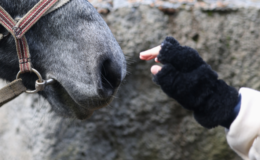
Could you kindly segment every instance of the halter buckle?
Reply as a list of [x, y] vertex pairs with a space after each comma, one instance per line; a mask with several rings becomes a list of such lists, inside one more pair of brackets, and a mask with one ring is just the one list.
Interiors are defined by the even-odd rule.
[[[46, 86], [51, 84], [55, 82], [54, 81], [53, 79], [43, 80], [41, 75], [37, 70], [32, 68], [32, 71], [38, 76], [38, 80], [36, 80], [35, 85], [35, 90], [26, 90], [25, 92], [29, 94], [34, 94], [44, 90]], [[16, 77], [16, 79], [19, 79], [20, 74], [21, 76], [21, 71], [19, 71]]]

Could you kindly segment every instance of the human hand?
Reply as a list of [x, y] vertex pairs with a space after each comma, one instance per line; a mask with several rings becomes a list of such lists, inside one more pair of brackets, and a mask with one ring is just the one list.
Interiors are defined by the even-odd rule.
[[238, 101], [238, 92], [234, 88], [229, 86], [223, 80], [218, 80], [218, 76], [216, 72], [212, 70], [210, 66], [202, 60], [197, 51], [189, 47], [182, 46], [172, 37], [167, 37], [161, 46], [156, 47], [147, 51], [140, 53], [140, 58], [143, 60], [148, 60], [155, 59], [155, 61], [162, 63], [162, 67], [156, 65], [151, 68], [151, 71], [154, 75], [153, 81], [161, 87], [161, 88], [168, 96], [173, 98], [181, 104], [185, 108], [194, 111], [195, 119], [203, 126], [207, 128], [213, 128], [229, 120], [231, 114]]
[[[169, 64], [179, 71], [184, 73], [191, 72], [191, 71], [196, 69], [202, 65], [207, 65], [200, 56], [197, 51], [192, 48], [185, 46], [181, 46], [177, 40], [176, 40], [172, 37], [167, 37], [160, 47], [158, 46], [149, 50], [140, 53], [140, 59], [144, 60], [148, 60], [155, 59], [156, 62], [159, 62], [165, 65]], [[162, 67], [156, 65], [151, 68], [151, 70], [154, 75], [158, 73], [162, 68]]]
[[[158, 46], [156, 47], [146, 51], [144, 51], [140, 53], [140, 59], [143, 60], [150, 60], [154, 59], [156, 63], [157, 62], [159, 63], [157, 56], [159, 55], [159, 51], [161, 50], [161, 46]], [[162, 67], [158, 65], [155, 65], [151, 67], [151, 71], [153, 75], [157, 74], [162, 68]]]

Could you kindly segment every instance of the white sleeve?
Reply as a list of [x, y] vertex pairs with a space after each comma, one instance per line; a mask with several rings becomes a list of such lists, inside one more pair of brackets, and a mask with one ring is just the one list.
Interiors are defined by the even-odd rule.
[[228, 143], [233, 150], [245, 160], [260, 160], [260, 142], [258, 136], [259, 138], [260, 132], [260, 92], [257, 91], [252, 89], [246, 88], [241, 88], [239, 92], [241, 96], [241, 107], [238, 115], [231, 125], [229, 130], [228, 130], [226, 135]]

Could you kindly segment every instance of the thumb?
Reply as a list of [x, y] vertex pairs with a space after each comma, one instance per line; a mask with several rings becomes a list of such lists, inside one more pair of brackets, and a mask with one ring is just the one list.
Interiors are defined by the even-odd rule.
[[162, 68], [161, 66], [155, 65], [151, 67], [151, 71], [153, 75], [157, 74]]

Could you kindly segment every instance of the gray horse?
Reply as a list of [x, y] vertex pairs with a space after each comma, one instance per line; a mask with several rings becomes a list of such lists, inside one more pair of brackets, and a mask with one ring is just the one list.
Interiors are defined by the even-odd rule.
[[[120, 47], [106, 24], [102, 18], [92, 5], [86, 0], [71, 0], [68, 4], [49, 14], [40, 19], [26, 34], [26, 36], [30, 50], [33, 67], [41, 73], [44, 79], [52, 78], [56, 80], [54, 84], [46, 87], [45, 91], [39, 93], [48, 100], [54, 110], [64, 116], [81, 119], [85, 119], [91, 116], [94, 111], [110, 103], [126, 73], [126, 65], [125, 58]], [[19, 69], [18, 61], [14, 38], [10, 35], [0, 41], [0, 78], [10, 81], [14, 80]], [[21, 17], [27, 13], [39, 0], [0, 0], [0, 5], [14, 18]], [[34, 83], [36, 79], [35, 75], [27, 73], [21, 76], [26, 87], [30, 89], [34, 89]], [[0, 33], [8, 34], [4, 27], [0, 26]]]

